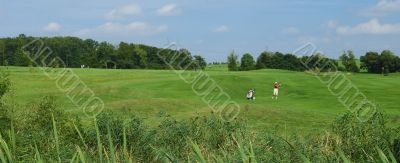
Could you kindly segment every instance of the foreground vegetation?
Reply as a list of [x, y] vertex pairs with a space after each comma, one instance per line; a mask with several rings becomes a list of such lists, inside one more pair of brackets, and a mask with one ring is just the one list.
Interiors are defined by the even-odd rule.
[[88, 124], [84, 125], [79, 117], [69, 115], [57, 108], [52, 97], [44, 97], [40, 102], [31, 106], [32, 110], [25, 114], [16, 116], [12, 114], [12, 107], [2, 104], [2, 116], [0, 144], [0, 161], [5, 162], [14, 162], [18, 161], [31, 162], [178, 162], [186, 161], [209, 162], [344, 162], [395, 162], [400, 160], [400, 129], [387, 127], [384, 116], [380, 113], [375, 114], [369, 121], [360, 123], [351, 112], [340, 116], [334, 121], [328, 131], [303, 137], [289, 131], [286, 135], [280, 135], [275, 132], [283, 129], [277, 128], [268, 132], [256, 133], [249, 129], [247, 125], [247, 117], [238, 118], [231, 122], [224, 122], [215, 114], [193, 117], [189, 119], [178, 121], [165, 113], [159, 113], [160, 122], [157, 127], [148, 127], [141, 118], [132, 114], [127, 115], [129, 119], [123, 120], [119, 115], [105, 111], [99, 115]]

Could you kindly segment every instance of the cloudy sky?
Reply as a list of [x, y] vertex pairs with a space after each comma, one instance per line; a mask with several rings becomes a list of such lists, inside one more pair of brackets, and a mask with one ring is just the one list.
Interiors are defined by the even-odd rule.
[[85, 38], [91, 38], [101, 41], [108, 41], [116, 44], [121, 41], [149, 44], [153, 46], [162, 47], [171, 42], [178, 42], [181, 47], [189, 49], [192, 53], [202, 55], [209, 61], [224, 61], [229, 52], [233, 50], [240, 55], [247, 52], [252, 53], [255, 57], [265, 50], [274, 51], [291, 52], [307, 42], [312, 42], [323, 52], [328, 56], [337, 58], [343, 50], [352, 49], [358, 57], [368, 51], [380, 51], [384, 49], [389, 49], [400, 55], [400, 0], [337, 0], [333, 1], [319, 0], [180, 0], [111, 0], [35, 0], [13, 1], [0, 0], [0, 37], [14, 37], [21, 33], [36, 36], [65, 36], [70, 35]]

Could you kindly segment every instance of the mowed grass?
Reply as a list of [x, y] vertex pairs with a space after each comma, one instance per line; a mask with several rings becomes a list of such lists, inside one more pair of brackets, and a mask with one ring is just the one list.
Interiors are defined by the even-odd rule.
[[[256, 131], [270, 130], [278, 127], [283, 133], [287, 130], [295, 130], [301, 133], [326, 130], [335, 118], [347, 109], [329, 92], [327, 86], [319, 81], [316, 77], [304, 72], [297, 72], [269, 69], [244, 72], [228, 72], [226, 66], [208, 66], [206, 72], [233, 100], [240, 104], [241, 108], [240, 116], [247, 117], [249, 124]], [[72, 69], [80, 78], [105, 104], [105, 109], [115, 111], [123, 115], [128, 112], [132, 112], [142, 117], [151, 124], [156, 125], [159, 121], [157, 114], [161, 112], [165, 112], [178, 119], [189, 118], [198, 115], [210, 114], [211, 110], [205, 102], [192, 91], [192, 86], [182, 81], [174, 71], [164, 70], [125, 70], [103, 69]], [[30, 104], [47, 95], [57, 96], [57, 104], [66, 111], [82, 115], [83, 111], [72, 103], [63, 92], [56, 87], [56, 81], [48, 79], [39, 68], [9, 67], [8, 69], [12, 83], [13, 92], [8, 97], [13, 99], [18, 104], [19, 112], [29, 108]], [[388, 76], [361, 73], [359, 74], [345, 74], [368, 98], [377, 105], [379, 109], [387, 114], [390, 125], [400, 126], [400, 74], [392, 74]], [[271, 99], [272, 89], [274, 80], [282, 84], [278, 101]], [[256, 88], [256, 100], [250, 101], [245, 99], [246, 91], [251, 88]]]

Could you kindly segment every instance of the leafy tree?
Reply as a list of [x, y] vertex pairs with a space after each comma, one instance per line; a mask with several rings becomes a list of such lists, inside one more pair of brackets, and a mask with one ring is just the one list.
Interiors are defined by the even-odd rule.
[[304, 56], [301, 58], [301, 62], [305, 64], [305, 68], [307, 69], [318, 70], [323, 72], [330, 71], [336, 71], [337, 66], [338, 68], [338, 64], [335, 60], [324, 57], [322, 54], [318, 53], [317, 54], [309, 56]]
[[158, 54], [161, 51], [159, 50], [164, 51], [166, 50], [164, 49], [161, 50], [161, 49], [154, 47], [152, 47], [144, 45], [139, 45], [141, 49], [145, 50], [147, 53], [147, 67], [151, 69], [166, 69], [167, 67], [167, 66], [163, 60], [162, 60]]
[[290, 70], [303, 70], [303, 66], [300, 61], [295, 55], [291, 54], [287, 54], [283, 56], [283, 61], [282, 65], [281, 65], [283, 69]]
[[83, 41], [84, 50], [81, 56], [81, 58], [82, 64], [90, 67], [94, 67], [95, 64], [96, 66], [96, 59], [97, 61], [96, 54], [96, 49], [98, 48], [99, 44], [97, 41], [91, 39], [87, 39]]
[[[41, 64], [41, 60], [46, 56], [46, 62], [49, 63], [57, 57], [61, 60], [58, 65], [69, 67], [80, 67], [82, 64], [94, 68], [125, 68], [156, 69], [165, 69], [170, 68], [168, 62], [171, 61], [173, 68], [179, 69], [181, 68], [190, 69], [194, 67], [188, 67], [192, 61], [193, 58], [188, 50], [184, 49], [179, 50], [163, 49], [140, 44], [136, 44], [121, 42], [117, 47], [107, 42], [100, 42], [90, 39], [83, 40], [76, 37], [42, 37], [38, 39], [43, 41], [45, 46], [51, 49], [52, 53], [39, 56], [35, 62]], [[26, 36], [22, 34], [14, 38], [0, 38], [0, 65], [23, 66], [27, 66], [32, 65], [32, 61], [22, 52], [21, 47], [37, 38]], [[161, 51], [161, 56], [167, 58], [166, 62], [157, 54]], [[37, 65], [40, 66], [47, 66], [49, 65]]]
[[117, 56], [118, 56], [117, 63], [121, 69], [122, 68], [125, 69], [132, 68], [134, 67], [133, 56], [134, 51], [133, 50], [129, 44], [124, 42], [121, 42], [118, 47]]
[[396, 71], [400, 72], [400, 59], [397, 55], [395, 60], [396, 66]]
[[[83, 64], [81, 60], [80, 55], [83, 52], [84, 48], [80, 48], [84, 46], [83, 42], [80, 38], [74, 37], [65, 37], [60, 39], [62, 43], [61, 46], [64, 48], [60, 49], [63, 51], [61, 55], [65, 55], [62, 57], [60, 57], [65, 59], [64, 61], [67, 67], [79, 67]], [[51, 40], [51, 39], [47, 41], [50, 42]]]
[[347, 69], [349, 61], [349, 57], [346, 52], [343, 52], [343, 53], [339, 58], [342, 63], [342, 65], [343, 65], [345, 70], [347, 71]]
[[267, 68], [271, 68], [272, 64], [272, 57], [273, 53], [271, 52], [269, 52], [265, 51], [264, 53], [263, 51], [257, 59], [256, 68], [259, 69]]
[[341, 60], [344, 67], [346, 71], [351, 72], [359, 72], [360, 70], [358, 66], [357, 65], [354, 53], [350, 50], [349, 49], [346, 53], [346, 51], [340, 56], [340, 60]]
[[284, 65], [283, 67], [284, 58], [284, 54], [279, 52], [275, 52], [272, 56], [271, 61], [272, 59], [271, 66], [270, 68], [277, 69], [283, 69]]
[[23, 53], [21, 49], [18, 49], [15, 53], [15, 65], [18, 66], [28, 66], [31, 62], [31, 60]]
[[135, 53], [137, 57], [138, 62], [137, 63], [138, 66], [143, 69], [143, 68], [147, 68], [147, 54], [145, 50], [144, 52], [144, 50], [139, 47], [141, 46], [135, 45], [134, 48]]
[[4, 39], [0, 39], [0, 58], [1, 60], [0, 65], [3, 65], [5, 60], [5, 52], [6, 48], [5, 50], [5, 44], [3, 40]]
[[399, 57], [394, 55], [394, 53], [388, 50], [384, 50], [380, 55], [376, 52], [367, 52], [365, 56], [361, 56], [360, 61], [361, 59], [362, 64], [362, 68], [367, 70], [370, 73], [384, 73], [386, 74], [395, 72], [400, 70], [399, 68], [400, 62], [400, 61]]
[[193, 58], [194, 56], [194, 61], [199, 68], [203, 70], [204, 70], [207, 65], [207, 64], [204, 58], [198, 55], [194, 55]]
[[365, 56], [361, 56], [360, 59], [361, 63], [361, 67], [362, 69], [366, 69], [369, 73], [381, 73], [381, 67], [379, 61], [379, 57], [380, 57], [378, 53], [376, 52], [367, 52]]
[[192, 58], [191, 53], [186, 49], [180, 49], [178, 52], [172, 51], [171, 55], [172, 54], [174, 58], [170, 58], [173, 60], [169, 61], [175, 66], [175, 69], [192, 69], [193, 67], [193, 66], [189, 64], [191, 64], [193, 59]]
[[329, 59], [325, 57], [320, 54], [318, 54], [310, 56], [303, 56], [302, 58], [298, 58], [298, 57], [292, 54], [285, 54], [278, 52], [273, 53], [269, 52], [264, 52], [260, 54], [260, 55], [257, 59], [256, 68], [259, 69], [266, 68], [281, 69], [297, 71], [303, 71], [307, 68], [301, 63], [308, 63], [307, 67], [313, 69], [317, 68], [319, 69], [323, 69], [320, 71], [330, 71], [335, 68], [335, 65], [337, 68], [337, 62], [331, 59]]
[[241, 71], [246, 71], [255, 69], [255, 62], [252, 55], [248, 53], [247, 53], [243, 55], [241, 59], [241, 63], [240, 68]]
[[394, 72], [396, 72], [396, 56], [392, 52], [388, 50], [384, 50], [379, 58], [379, 62], [382, 68], [382, 69], [386, 70], [391, 73]]
[[[114, 54], [114, 46], [106, 42], [101, 42], [96, 52], [97, 59], [98, 61], [98, 65], [97, 63], [96, 67], [103, 67], [108, 68], [111, 66], [108, 64], [112, 64], [111, 56]], [[116, 65], [111, 65], [114, 66]]]
[[15, 54], [18, 49], [20, 49], [20, 47], [16, 38], [14, 39], [9, 38], [5, 40], [5, 59], [3, 61], [3, 65], [15, 65], [15, 59], [17, 56]]
[[233, 52], [231, 52], [227, 59], [228, 65], [228, 70], [231, 71], [237, 71], [238, 69], [238, 56]]
[[353, 72], [360, 72], [360, 70], [356, 62], [355, 61], [351, 61], [349, 64], [349, 68], [348, 71]]

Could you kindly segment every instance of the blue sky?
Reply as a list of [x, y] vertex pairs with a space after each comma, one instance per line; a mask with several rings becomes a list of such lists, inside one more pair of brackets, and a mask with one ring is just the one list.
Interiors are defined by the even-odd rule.
[[203, 0], [196, 1], [190, 0], [135, 0], [108, 1], [104, 0], [35, 0], [13, 1], [0, 0], [0, 37], [14, 37], [21, 33], [36, 36], [78, 36], [82, 38], [92, 38], [99, 41], [107, 41], [116, 44], [121, 41], [146, 44], [159, 47], [163, 47], [170, 42], [178, 42], [181, 47], [188, 49], [194, 54], [199, 54], [203, 56], [209, 61], [225, 61], [228, 54], [233, 50], [239, 55], [248, 52], [256, 57], [263, 51], [281, 51], [287, 53], [291, 52], [307, 42], [312, 42], [326, 55], [336, 59], [344, 50], [351, 49], [359, 56], [368, 51], [381, 51], [385, 49], [390, 49], [398, 55], [400, 54], [400, 0], [337, 0], [333, 1], [321, 0]]

